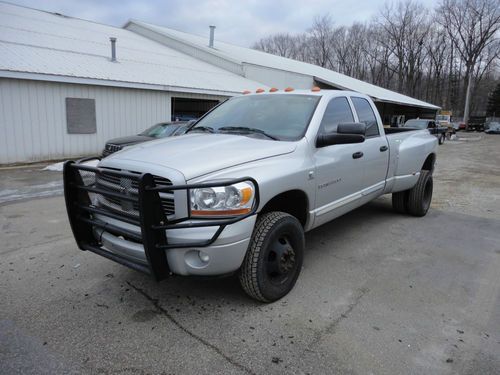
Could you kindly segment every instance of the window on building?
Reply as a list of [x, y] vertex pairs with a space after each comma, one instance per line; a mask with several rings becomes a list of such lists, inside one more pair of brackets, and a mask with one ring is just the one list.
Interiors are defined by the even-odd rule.
[[366, 99], [357, 97], [352, 97], [351, 99], [358, 116], [360, 122], [366, 124], [366, 134], [365, 132], [366, 137], [375, 136], [379, 136], [379, 131], [376, 117], [370, 104]]
[[320, 128], [322, 133], [327, 133], [336, 132], [338, 124], [343, 123], [350, 123], [354, 122], [354, 118], [349, 104], [347, 98], [343, 97], [339, 97], [331, 100], [328, 104], [323, 117]]
[[79, 98], [66, 98], [66, 108], [67, 130], [68, 134], [92, 134], [96, 133], [96, 120], [95, 99]]

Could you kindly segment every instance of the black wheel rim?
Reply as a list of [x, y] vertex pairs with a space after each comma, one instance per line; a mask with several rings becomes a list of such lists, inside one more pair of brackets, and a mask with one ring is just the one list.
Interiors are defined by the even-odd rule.
[[270, 245], [270, 249], [267, 255], [266, 262], [266, 273], [271, 283], [278, 285], [285, 283], [294, 273], [296, 266], [296, 256], [295, 251], [287, 235], [279, 235]]

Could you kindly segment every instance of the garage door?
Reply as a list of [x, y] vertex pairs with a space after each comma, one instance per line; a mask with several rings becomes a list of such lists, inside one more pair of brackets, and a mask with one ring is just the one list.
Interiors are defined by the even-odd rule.
[[183, 98], [177, 98], [173, 97], [172, 100], [172, 121], [187, 121], [199, 118], [200, 117], [220, 102], [216, 100], [191, 99]]

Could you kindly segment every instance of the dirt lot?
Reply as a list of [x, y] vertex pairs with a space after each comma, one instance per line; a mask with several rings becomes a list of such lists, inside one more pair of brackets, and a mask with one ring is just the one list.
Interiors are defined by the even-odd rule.
[[74, 242], [66, 219], [63, 199], [60, 195], [60, 173], [40, 172], [38, 167], [0, 171], [0, 373], [5, 374], [234, 374], [325, 374], [329, 373], [364, 374], [499, 374], [500, 367], [500, 136], [468, 135], [472, 140], [446, 143], [440, 147], [435, 175], [435, 193], [431, 211], [424, 219], [403, 216], [392, 213], [389, 197], [383, 197], [372, 203], [307, 234], [307, 251], [303, 270], [295, 289], [284, 299], [268, 306], [257, 303], [244, 296], [235, 278], [212, 280], [173, 278], [160, 283], [90, 253], [79, 251]]

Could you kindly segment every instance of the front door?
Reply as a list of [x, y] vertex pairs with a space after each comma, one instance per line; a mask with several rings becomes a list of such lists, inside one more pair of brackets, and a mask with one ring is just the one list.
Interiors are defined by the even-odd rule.
[[365, 189], [362, 195], [377, 195], [381, 194], [385, 186], [389, 160], [389, 146], [385, 135], [381, 135], [377, 119], [373, 108], [365, 98], [357, 97], [351, 97], [359, 122], [366, 124], [365, 142], [363, 143], [364, 161], [365, 165], [364, 178]]
[[[338, 216], [343, 207], [347, 207], [360, 198], [361, 191], [365, 187], [363, 182], [364, 164], [365, 158], [356, 156], [365, 149], [362, 142], [358, 144], [349, 144], [333, 145], [315, 149], [316, 181], [316, 193], [315, 226], [320, 225]], [[354, 117], [348, 100], [344, 97], [336, 97], [329, 102], [322, 120], [319, 134], [335, 132], [339, 123], [354, 123]]]

